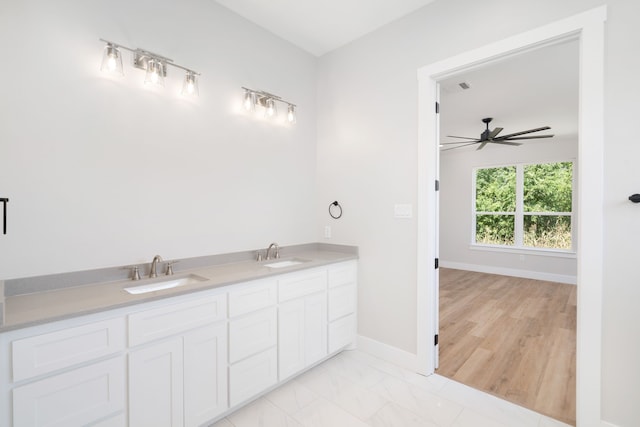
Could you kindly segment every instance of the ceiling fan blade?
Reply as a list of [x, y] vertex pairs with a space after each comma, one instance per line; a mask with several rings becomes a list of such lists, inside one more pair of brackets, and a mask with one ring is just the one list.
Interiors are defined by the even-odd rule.
[[477, 144], [480, 141], [475, 141], [477, 142], [465, 143], [463, 145], [459, 145], [455, 147], [452, 147], [441, 149], [441, 151], [447, 151], [455, 149], [460, 148], [471, 145]]
[[491, 131], [488, 136], [488, 139], [492, 139], [496, 137], [503, 129], [502, 127], [497, 127]]
[[512, 142], [509, 141], [511, 140], [503, 140], [499, 141], [490, 141], [493, 143], [504, 145], [518, 146], [522, 145], [522, 143]]
[[521, 137], [511, 137], [503, 140], [505, 140], [509, 141], [514, 140], [526, 140], [531, 139], [550, 138], [554, 136], [555, 135], [540, 135], [536, 136], [532, 135], [533, 136]]
[[[460, 141], [458, 142], [441, 142], [440, 145], [446, 145], [467, 144], [467, 142], [465, 141]], [[471, 143], [480, 142], [480, 140], [476, 139]]]
[[464, 139], [473, 140], [477, 141], [479, 139], [477, 138], [466, 137], [458, 136], [447, 135], [447, 137], [453, 138], [457, 138]]
[[486, 144], [490, 142], [491, 141], [483, 141], [480, 145], [476, 150], [480, 150], [484, 148], [486, 145]]
[[511, 134], [505, 135], [495, 138], [496, 139], [506, 139], [512, 137], [540, 131], [552, 129], [550, 127], [546, 126], [542, 127], [523, 131], [517, 132]]

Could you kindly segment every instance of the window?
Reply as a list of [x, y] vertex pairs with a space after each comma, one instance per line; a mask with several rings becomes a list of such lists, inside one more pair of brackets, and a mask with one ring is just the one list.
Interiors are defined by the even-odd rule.
[[474, 175], [475, 198], [474, 221], [474, 244], [491, 245], [511, 247], [563, 250], [572, 250], [572, 226], [573, 162], [558, 162], [556, 163], [518, 165], [476, 169]]

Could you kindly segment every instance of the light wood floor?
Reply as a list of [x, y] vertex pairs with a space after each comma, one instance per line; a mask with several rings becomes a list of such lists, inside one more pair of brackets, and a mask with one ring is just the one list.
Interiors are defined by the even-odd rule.
[[576, 294], [576, 286], [564, 284], [442, 268], [440, 272], [440, 324], [439, 337], [440, 349], [439, 374], [567, 423], [575, 425]]

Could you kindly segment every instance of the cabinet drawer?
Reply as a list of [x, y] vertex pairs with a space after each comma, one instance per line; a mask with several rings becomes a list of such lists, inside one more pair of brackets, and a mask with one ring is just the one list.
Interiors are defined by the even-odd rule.
[[13, 380], [17, 381], [65, 368], [120, 351], [125, 348], [125, 327], [123, 318], [112, 319], [17, 340], [12, 343], [13, 375]]
[[42, 426], [77, 427], [89, 425], [96, 421], [123, 410], [125, 406], [125, 380], [124, 357], [119, 357], [91, 365], [13, 389], [13, 395], [14, 427], [38, 427]]
[[329, 288], [335, 287], [352, 283], [356, 283], [357, 279], [357, 265], [355, 261], [349, 261], [329, 266], [328, 273], [328, 278]]
[[356, 337], [356, 314], [351, 314], [351, 315], [344, 317], [329, 324], [329, 353], [333, 353], [354, 342]]
[[313, 270], [308, 272], [296, 273], [286, 276], [278, 281], [278, 298], [280, 302], [286, 301], [310, 294], [327, 290], [326, 289], [327, 277], [327, 273], [325, 269]]
[[229, 390], [231, 407], [247, 400], [263, 391], [277, 382], [277, 353], [276, 348], [272, 348], [242, 361], [230, 367], [230, 385]]
[[129, 315], [129, 344], [133, 346], [179, 333], [213, 322], [226, 319], [226, 294], [207, 296], [185, 302], [172, 304]]
[[229, 291], [229, 317], [233, 317], [259, 310], [277, 304], [277, 280], [268, 280], [266, 281], [257, 281], [252, 283], [245, 287], [235, 290]]
[[329, 321], [332, 321], [344, 316], [356, 312], [357, 300], [356, 285], [354, 283], [334, 288], [329, 290], [328, 305], [328, 311]]
[[272, 307], [231, 321], [229, 325], [229, 363], [233, 363], [273, 346], [277, 344], [277, 317], [276, 308]]

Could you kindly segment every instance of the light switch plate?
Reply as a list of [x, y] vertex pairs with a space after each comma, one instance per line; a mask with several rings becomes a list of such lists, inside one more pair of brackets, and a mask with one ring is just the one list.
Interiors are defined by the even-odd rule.
[[411, 218], [413, 217], [413, 213], [412, 204], [395, 204], [394, 209], [394, 217], [397, 218]]

